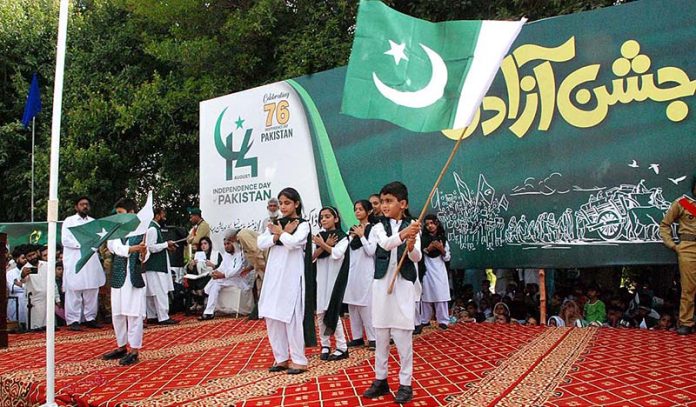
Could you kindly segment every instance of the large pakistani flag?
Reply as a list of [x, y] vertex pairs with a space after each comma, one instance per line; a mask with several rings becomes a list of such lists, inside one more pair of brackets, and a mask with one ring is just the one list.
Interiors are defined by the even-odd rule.
[[347, 72], [341, 112], [359, 118], [373, 118], [386, 120], [412, 131], [425, 132], [463, 128], [469, 125], [485, 94], [488, 90], [502, 61], [526, 20], [512, 22], [502, 21], [453, 21], [433, 23], [408, 16], [391, 9], [379, 1], [363, 0], [359, 7], [355, 37]]
[[112, 215], [104, 218], [97, 219], [79, 226], [69, 228], [75, 238], [80, 244], [80, 250], [81, 256], [75, 268], [77, 274], [91, 257], [95, 253], [97, 252], [100, 246], [109, 240], [141, 235], [145, 234], [153, 218], [152, 192], [149, 192], [146, 203], [140, 211], [136, 214], [129, 213]]

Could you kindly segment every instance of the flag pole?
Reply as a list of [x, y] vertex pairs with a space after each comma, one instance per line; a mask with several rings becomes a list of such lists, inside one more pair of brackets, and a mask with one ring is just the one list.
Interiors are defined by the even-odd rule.
[[47, 215], [48, 227], [48, 269], [46, 285], [47, 289], [46, 314], [46, 406], [57, 406], [55, 399], [55, 305], [53, 299], [55, 295], [55, 271], [58, 205], [58, 174], [62, 99], [63, 87], [69, 0], [60, 0], [60, 6], [56, 58], [52, 120], [50, 158], [49, 185], [49, 195]]
[[[458, 150], [464, 138], [467, 128], [461, 129], [461, 133], [454, 146], [450, 154], [433, 186], [417, 220], [418, 222], [422, 222], [432, 199], [439, 185]], [[403, 254], [400, 259], [393, 277], [388, 288], [387, 294], [392, 294], [395, 282], [409, 250], [404, 250]]]
[[31, 222], [34, 223], [34, 210], [35, 206], [34, 191], [35, 169], [34, 170], [35, 164], [35, 115], [32, 119], [32, 137], [31, 170]]

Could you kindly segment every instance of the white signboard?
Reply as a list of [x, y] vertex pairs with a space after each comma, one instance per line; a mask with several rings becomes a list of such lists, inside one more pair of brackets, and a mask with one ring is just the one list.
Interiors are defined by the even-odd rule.
[[283, 188], [293, 187], [301, 194], [304, 208], [303, 218], [312, 220], [314, 226], [321, 204], [310, 130], [301, 100], [291, 86], [284, 81], [201, 102], [200, 107], [200, 206], [203, 218], [211, 225], [211, 237], [215, 248], [222, 251], [222, 237], [226, 229], [246, 227], [261, 230], [264, 226], [260, 224], [268, 215], [266, 208], [269, 199], [276, 196]]

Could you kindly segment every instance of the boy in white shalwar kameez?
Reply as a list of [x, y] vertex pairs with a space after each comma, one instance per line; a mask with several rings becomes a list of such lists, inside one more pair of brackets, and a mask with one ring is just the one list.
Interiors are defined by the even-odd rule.
[[[367, 398], [376, 398], [390, 392], [387, 380], [390, 336], [394, 341], [398, 351], [401, 365], [399, 377], [400, 385], [395, 397], [396, 402], [402, 404], [412, 400], [413, 394], [411, 385], [413, 366], [412, 334], [415, 326], [416, 313], [414, 305], [420, 296], [416, 264], [421, 260], [420, 239], [420, 222], [411, 220], [408, 210], [408, 192], [406, 186], [400, 182], [393, 182], [384, 186], [380, 192], [381, 209], [385, 217], [371, 229], [370, 240], [378, 244], [375, 260], [375, 272], [372, 290], [372, 320], [376, 334], [375, 373], [376, 379], [363, 395]], [[388, 293], [389, 286], [396, 272], [397, 266], [405, 250], [408, 254], [396, 278], [392, 293]]]
[[[113, 259], [111, 279], [111, 300], [112, 322], [114, 327], [118, 348], [103, 355], [103, 360], [110, 360], [119, 359], [120, 365], [129, 365], [138, 362], [139, 350], [142, 346], [143, 332], [143, 319], [146, 315], [146, 291], [142, 263], [148, 261], [149, 253], [142, 235], [128, 238], [109, 240], [107, 244], [108, 249], [115, 255]], [[115, 207], [117, 213], [135, 213], [137, 204], [131, 199], [125, 198], [118, 201]], [[130, 345], [130, 352], [127, 351], [127, 345]]]

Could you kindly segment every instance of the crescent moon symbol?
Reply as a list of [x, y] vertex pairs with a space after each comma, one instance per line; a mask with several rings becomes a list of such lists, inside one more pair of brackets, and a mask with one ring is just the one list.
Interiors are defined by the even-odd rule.
[[440, 55], [423, 44], [419, 44], [426, 53], [430, 61], [432, 68], [432, 75], [429, 83], [423, 88], [417, 91], [399, 91], [389, 87], [382, 82], [373, 71], [373, 81], [379, 92], [385, 97], [396, 104], [412, 108], [423, 108], [431, 105], [441, 98], [444, 94], [444, 90], [448, 79], [448, 74], [446, 65]]

